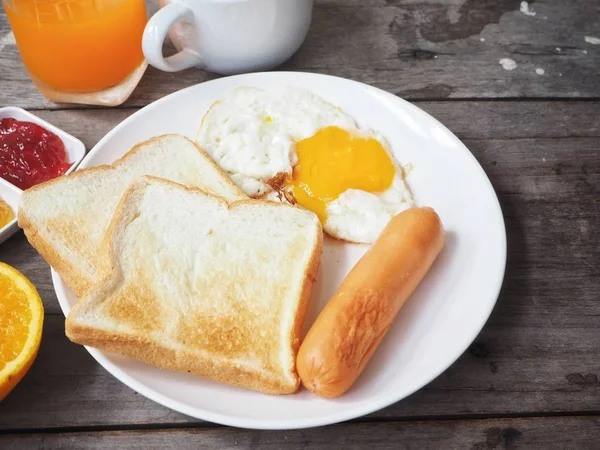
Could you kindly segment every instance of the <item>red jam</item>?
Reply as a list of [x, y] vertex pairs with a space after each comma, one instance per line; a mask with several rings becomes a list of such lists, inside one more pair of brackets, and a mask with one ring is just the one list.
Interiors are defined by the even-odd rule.
[[32, 122], [18, 121], [12, 118], [0, 119], [0, 176], [19, 188], [24, 190], [35, 185], [64, 174], [72, 164], [68, 162], [67, 156], [63, 142], [57, 135]]

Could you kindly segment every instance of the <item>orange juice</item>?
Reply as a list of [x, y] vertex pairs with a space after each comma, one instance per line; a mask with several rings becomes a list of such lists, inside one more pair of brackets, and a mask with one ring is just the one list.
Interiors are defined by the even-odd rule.
[[114, 86], [127, 77], [143, 60], [141, 41], [147, 18], [144, 0], [3, 0], [3, 4], [13, 31], [23, 62], [33, 79], [55, 89], [70, 92], [91, 92]]

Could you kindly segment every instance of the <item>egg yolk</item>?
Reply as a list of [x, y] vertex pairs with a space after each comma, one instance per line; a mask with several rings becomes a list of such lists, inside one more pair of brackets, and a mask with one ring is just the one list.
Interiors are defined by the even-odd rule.
[[295, 145], [298, 161], [293, 170], [293, 176], [289, 185], [298, 204], [317, 214], [323, 224], [326, 220], [326, 205], [336, 199], [349, 188], [374, 193], [383, 192], [391, 186], [396, 170], [390, 157], [380, 142], [373, 138], [366, 138], [355, 136], [338, 127], [332, 126], [321, 129], [313, 136], [300, 141]]

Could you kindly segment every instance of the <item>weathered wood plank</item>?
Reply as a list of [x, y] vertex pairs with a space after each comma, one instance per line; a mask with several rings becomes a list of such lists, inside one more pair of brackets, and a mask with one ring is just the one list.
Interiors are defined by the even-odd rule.
[[[600, 90], [597, 75], [600, 64], [600, 48], [585, 41], [584, 36], [600, 36], [600, 21], [592, 19], [600, 13], [597, 0], [557, 2], [530, 1], [536, 16], [523, 15], [519, 10], [520, 0], [429, 0], [425, 1], [373, 0], [368, 2], [340, 0], [316, 0], [313, 25], [304, 46], [293, 58], [282, 66], [281, 70], [300, 70], [336, 75], [368, 83], [410, 99], [529, 97], [534, 98], [600, 98]], [[24, 69], [15, 46], [8, 43], [0, 53], [0, 96], [4, 103], [33, 108], [59, 108], [37, 94]], [[173, 74], [162, 73], [151, 68], [126, 105], [141, 106], [179, 89], [213, 78], [214, 75], [195, 69]], [[510, 72], [498, 65], [501, 58], [512, 58], [519, 66]], [[0, 13], [0, 39], [10, 32], [6, 16]], [[545, 75], [536, 74], [538, 68], [544, 69]]]
[[[568, 324], [561, 327], [558, 323], [561, 312], [548, 301], [519, 297], [514, 301], [504, 297], [490, 321], [475, 344], [448, 370], [429, 385], [409, 398], [374, 414], [369, 417], [393, 419], [414, 417], [485, 416], [492, 414], [521, 414], [581, 412], [588, 413], [600, 412], [600, 385], [598, 381], [599, 363], [589, 355], [597, 354], [600, 348], [600, 336], [597, 331], [597, 312], [593, 308], [594, 298], [571, 300], [585, 305], [579, 310], [590, 310], [590, 318], [575, 311], [569, 321], [582, 321], [579, 325]], [[81, 347], [69, 342], [64, 335], [64, 319], [59, 316], [46, 316], [43, 341], [38, 358], [30, 372], [16, 389], [2, 403], [0, 410], [0, 429], [49, 429], [59, 427], [119, 426], [124, 427], [132, 425], [198, 423], [195, 419], [171, 411], [137, 394], [109, 374]]]
[[[444, 124], [462, 139], [478, 140], [495, 139], [585, 137], [600, 137], [600, 101], [423, 101], [413, 102]], [[102, 109], [80, 110], [45, 110], [35, 111], [38, 115], [81, 139], [89, 150], [111, 129], [138, 109]]]
[[374, 446], [378, 449], [470, 450], [512, 449], [545, 450], [572, 448], [583, 450], [597, 448], [597, 439], [600, 432], [600, 419], [596, 417], [569, 418], [557, 418], [499, 419], [471, 421], [445, 421], [349, 424], [306, 430], [286, 431], [257, 431], [226, 428], [203, 428], [143, 431], [121, 431], [0, 436], [0, 446], [7, 450], [86, 448], [92, 450], [121, 448], [136, 449], [240, 449], [293, 449], [319, 448], [352, 450]]

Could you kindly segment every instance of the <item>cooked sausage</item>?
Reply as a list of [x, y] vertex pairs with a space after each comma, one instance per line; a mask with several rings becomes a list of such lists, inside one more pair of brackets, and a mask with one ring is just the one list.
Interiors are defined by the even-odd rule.
[[325, 397], [336, 397], [345, 393], [357, 379], [395, 319], [396, 315], [426, 274], [444, 245], [444, 232], [440, 218], [432, 208], [411, 208], [395, 216], [384, 229], [376, 241], [350, 272], [313, 324], [301, 346], [297, 358], [297, 369], [304, 386], [318, 395]]

